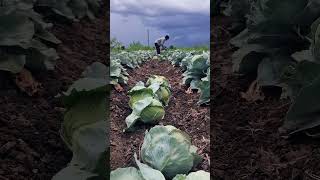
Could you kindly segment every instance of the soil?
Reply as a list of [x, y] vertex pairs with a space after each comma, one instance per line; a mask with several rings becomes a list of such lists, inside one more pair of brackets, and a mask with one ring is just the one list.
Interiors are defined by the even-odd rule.
[[[67, 165], [67, 163], [71, 160], [72, 154], [67, 148], [60, 137], [59, 131], [63, 116], [62, 104], [55, 96], [63, 91], [65, 91], [72, 82], [80, 77], [81, 73], [87, 66], [96, 61], [106, 63], [107, 51], [107, 47], [105, 43], [106, 35], [106, 13], [101, 13], [96, 20], [92, 21], [84, 19], [79, 22], [69, 24], [53, 22], [54, 24], [52, 31], [63, 43], [56, 48], [60, 58], [57, 62], [55, 70], [48, 72], [43, 72], [33, 73], [34, 78], [43, 85], [36, 97], [30, 97], [18, 89], [11, 80], [1, 85], [0, 92], [0, 156], [0, 180], [47, 180]], [[108, 9], [103, 6], [103, 10]]]
[[320, 166], [320, 142], [300, 135], [289, 139], [280, 134], [278, 130], [283, 124], [283, 120], [290, 105], [290, 101], [286, 100], [279, 100], [271, 95], [264, 100], [255, 102], [248, 102], [240, 97], [240, 92], [245, 92], [249, 86], [253, 79], [249, 77], [242, 77], [232, 73], [232, 64], [231, 56], [234, 50], [228, 43], [231, 37], [227, 30], [230, 25], [228, 17], [215, 17], [212, 34], [213, 41], [213, 60], [212, 81], [213, 86], [212, 93], [213, 97], [211, 115], [211, 135], [212, 139], [211, 143], [212, 161], [211, 172], [214, 179], [254, 179], [260, 180], [279, 179], [283, 180], [292, 179], [296, 180], [305, 179], [319, 179], [320, 174], [319, 170]]
[[159, 124], [166, 125], [172, 125], [181, 130], [186, 132], [191, 137], [193, 145], [197, 146], [200, 150], [198, 152], [204, 159], [196, 169], [200, 169], [209, 171], [210, 147], [210, 108], [207, 106], [198, 106], [197, 102], [199, 98], [199, 94], [195, 92], [191, 94], [186, 93], [187, 88], [181, 85], [182, 79], [182, 70], [178, 67], [173, 67], [169, 61], [150, 60], [146, 62], [138, 69], [128, 70], [129, 76], [128, 84], [124, 86], [124, 91], [122, 92], [112, 91], [111, 100], [111, 170], [122, 167], [135, 166], [133, 158], [133, 154], [139, 152], [139, 147], [142, 145], [145, 131], [153, 127], [140, 123], [136, 124], [136, 131], [124, 133], [121, 131], [126, 128], [125, 119], [131, 112], [131, 110], [128, 104], [129, 99], [126, 92], [133, 87], [138, 81], [146, 82], [151, 75], [159, 75], [164, 76], [168, 79], [172, 89], [171, 88], [172, 95], [169, 104], [165, 109], [165, 117]]

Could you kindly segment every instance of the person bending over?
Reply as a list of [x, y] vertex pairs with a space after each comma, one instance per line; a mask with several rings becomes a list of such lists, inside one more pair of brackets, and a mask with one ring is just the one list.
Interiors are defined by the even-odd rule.
[[164, 37], [162, 37], [156, 40], [155, 42], [155, 46], [158, 56], [160, 54], [160, 50], [163, 49], [164, 49], [164, 44], [168, 39], [169, 41], [169, 36], [167, 35]]

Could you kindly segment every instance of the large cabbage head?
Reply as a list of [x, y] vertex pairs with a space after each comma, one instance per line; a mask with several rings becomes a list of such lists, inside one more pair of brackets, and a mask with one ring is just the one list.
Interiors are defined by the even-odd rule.
[[156, 126], [147, 131], [146, 132], [143, 144], [141, 150], [141, 157], [142, 161], [151, 167], [160, 171], [168, 178], [172, 179], [175, 175], [180, 174], [186, 174], [201, 160], [200, 156], [196, 154], [197, 147], [191, 145], [191, 141], [188, 135], [178, 129], [174, 127], [169, 125], [170, 126]]

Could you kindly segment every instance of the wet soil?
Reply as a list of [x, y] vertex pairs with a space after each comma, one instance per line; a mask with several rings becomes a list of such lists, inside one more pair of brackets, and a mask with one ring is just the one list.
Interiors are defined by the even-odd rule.
[[208, 106], [198, 106], [197, 102], [199, 98], [199, 94], [195, 92], [191, 94], [186, 93], [187, 88], [181, 85], [182, 79], [182, 72], [179, 67], [173, 67], [169, 61], [163, 61], [151, 60], [144, 63], [140, 68], [132, 70], [128, 70], [129, 76], [129, 80], [128, 85], [125, 85], [123, 92], [112, 91], [111, 100], [111, 170], [121, 167], [135, 166], [133, 159], [133, 154], [139, 152], [139, 147], [143, 144], [144, 132], [152, 127], [141, 123], [136, 124], [136, 131], [128, 133], [123, 133], [122, 130], [126, 128], [125, 119], [131, 112], [131, 110], [128, 105], [129, 99], [126, 92], [134, 86], [139, 81], [146, 82], [151, 75], [161, 75], [166, 77], [172, 87], [172, 94], [169, 105], [165, 109], [165, 118], [159, 123], [165, 125], [172, 125], [181, 130], [186, 132], [191, 138], [193, 144], [199, 148], [198, 152], [204, 159], [196, 169], [200, 169], [209, 171], [210, 147], [210, 110]]
[[242, 77], [232, 73], [232, 63], [231, 56], [234, 50], [228, 43], [231, 37], [227, 30], [230, 25], [228, 18], [222, 17], [215, 17], [214, 28], [212, 32], [213, 44], [212, 81], [213, 86], [212, 93], [213, 97], [211, 114], [211, 149], [212, 155], [211, 172], [214, 179], [223, 179], [268, 180], [272, 179], [277, 180], [295, 180], [306, 179], [310, 180], [319, 179], [320, 157], [320, 142], [303, 136], [293, 137], [288, 139], [278, 132], [278, 128], [282, 126], [283, 120], [290, 105], [290, 100], [279, 100], [271, 96], [262, 101], [254, 102], [248, 102], [240, 97], [240, 92], [245, 92], [253, 78], [249, 77]]

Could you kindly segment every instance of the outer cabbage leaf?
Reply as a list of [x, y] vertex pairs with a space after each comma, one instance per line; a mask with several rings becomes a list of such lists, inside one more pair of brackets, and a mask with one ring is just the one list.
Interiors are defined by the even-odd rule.
[[308, 130], [312, 128], [318, 127], [320, 124], [320, 117], [318, 112], [320, 111], [319, 100], [320, 102], [320, 94], [314, 92], [318, 92], [320, 88], [320, 79], [318, 75], [318, 78], [310, 85], [303, 88], [295, 100], [295, 101], [290, 108], [285, 119], [284, 124], [282, 128], [289, 132], [291, 134], [293, 134], [299, 132]]
[[134, 154], [134, 156], [136, 163], [138, 166], [142, 175], [145, 180], [165, 180], [165, 178], [161, 172], [157, 170], [153, 169], [147, 165], [140, 162], [138, 159], [136, 154]]
[[142, 176], [140, 172], [140, 171], [133, 167], [129, 167], [127, 168], [119, 168], [111, 172], [110, 180], [145, 180]]

